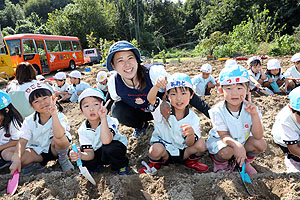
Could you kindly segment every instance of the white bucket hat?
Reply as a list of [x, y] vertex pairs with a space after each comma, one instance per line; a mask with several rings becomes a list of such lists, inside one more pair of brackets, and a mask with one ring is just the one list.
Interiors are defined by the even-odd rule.
[[81, 78], [81, 73], [79, 71], [75, 70], [76, 71], [72, 71], [69, 75], [69, 77], [76, 78]]
[[279, 60], [275, 59], [272, 59], [268, 61], [267, 65], [267, 69], [269, 70], [276, 69], [280, 69], [281, 68]]
[[292, 62], [295, 62], [300, 61], [300, 53], [297, 53], [293, 55], [291, 59]]
[[247, 65], [250, 66], [251, 62], [256, 61], [254, 60], [259, 60], [261, 64], [262, 62], [261, 57], [257, 56], [252, 56], [254, 57], [250, 57], [247, 61]]
[[29, 97], [32, 92], [38, 89], [46, 89], [50, 91], [52, 93], [51, 89], [49, 88], [51, 87], [42, 82], [38, 81], [36, 81], [29, 85], [25, 91], [25, 96], [28, 101], [29, 99]]
[[65, 80], [66, 78], [66, 74], [63, 72], [58, 72], [58, 74], [57, 72], [53, 78], [57, 80]]
[[100, 71], [99, 73], [98, 71], [97, 78], [96, 80], [99, 82], [102, 82], [107, 79], [107, 73], [104, 71]]
[[212, 73], [212, 66], [209, 64], [203, 64], [200, 69], [201, 72], [210, 73]]

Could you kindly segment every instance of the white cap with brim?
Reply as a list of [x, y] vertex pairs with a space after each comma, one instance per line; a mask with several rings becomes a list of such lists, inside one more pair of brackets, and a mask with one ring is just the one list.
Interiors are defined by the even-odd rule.
[[66, 78], [66, 74], [63, 72], [58, 72], [58, 74], [57, 72], [53, 78], [57, 80], [65, 80]]
[[167, 91], [173, 88], [178, 87], [188, 87], [192, 89], [193, 91], [193, 87], [192, 82], [189, 76], [183, 73], [176, 73], [172, 75], [168, 78], [168, 84], [166, 85], [166, 89]]
[[45, 80], [45, 77], [42, 75], [37, 75], [36, 78], [39, 82], [40, 81]]
[[99, 73], [98, 71], [97, 78], [96, 80], [99, 82], [102, 82], [107, 79], [107, 73], [104, 71], [100, 71]]
[[296, 54], [292, 56], [291, 61], [294, 62], [300, 61], [300, 53], [296, 53]]
[[294, 89], [290, 92], [289, 96], [290, 102], [290, 107], [295, 110], [298, 111], [300, 111], [300, 87], [298, 87]]
[[240, 65], [229, 65], [231, 66], [224, 67], [221, 71], [219, 75], [220, 86], [221, 85], [230, 85], [234, 84], [241, 83], [249, 82], [249, 75], [246, 69]]
[[209, 64], [203, 64], [200, 69], [201, 72], [210, 73], [212, 73], [212, 66]]
[[82, 100], [87, 97], [98, 97], [102, 99], [104, 102], [105, 100], [105, 99], [104, 95], [102, 91], [95, 88], [88, 88], [86, 89], [79, 95], [78, 100], [79, 105], [81, 101]]
[[29, 99], [29, 97], [32, 92], [38, 89], [46, 89], [50, 91], [52, 93], [53, 93], [50, 88], [50, 86], [49, 86], [44, 83], [39, 81], [36, 81], [31, 84], [30, 85], [25, 91], [25, 96], [28, 101]]
[[280, 69], [281, 68], [279, 60], [275, 59], [272, 59], [268, 61], [267, 65], [267, 69], [269, 70], [276, 69]]
[[228, 59], [225, 63], [225, 67], [228, 66], [233, 65], [237, 65], [237, 64], [236, 60], [232, 59]]
[[75, 78], [79, 78], [80, 80], [81, 76], [81, 73], [79, 71], [75, 70], [76, 71], [72, 71], [69, 75], [69, 77]]
[[256, 61], [254, 60], [259, 60], [261, 64], [261, 61], [262, 63], [261, 57], [257, 56], [252, 56], [254, 57], [250, 57], [247, 61], [247, 65], [250, 66], [251, 62]]

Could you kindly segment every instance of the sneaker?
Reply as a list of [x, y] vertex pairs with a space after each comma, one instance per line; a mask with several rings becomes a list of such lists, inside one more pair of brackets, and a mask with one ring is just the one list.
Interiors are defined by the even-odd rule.
[[28, 176], [32, 174], [33, 172], [42, 170], [46, 167], [44, 166], [43, 166], [39, 163], [35, 162], [33, 163], [32, 163], [26, 166], [21, 169], [21, 174], [22, 172], [24, 176]]
[[63, 172], [66, 172], [70, 170], [74, 170], [74, 167], [68, 158], [67, 159], [61, 160], [59, 160], [59, 163], [61, 167]]
[[118, 170], [118, 174], [121, 175], [127, 175], [129, 173], [127, 165], [126, 167], [121, 168]]
[[140, 129], [136, 128], [135, 128], [133, 133], [131, 137], [134, 138], [138, 138], [142, 135], [141, 134], [145, 132], [148, 127], [149, 123], [148, 125], [148, 121], [147, 123], [146, 121], [143, 127], [143, 128]]
[[6, 167], [10, 166], [11, 162], [12, 161], [6, 161], [0, 158], [0, 169], [4, 169]]
[[284, 162], [286, 166], [286, 171], [287, 173], [291, 173], [300, 172], [300, 162], [298, 162], [292, 159], [293, 158], [288, 159], [286, 155], [285, 158]]

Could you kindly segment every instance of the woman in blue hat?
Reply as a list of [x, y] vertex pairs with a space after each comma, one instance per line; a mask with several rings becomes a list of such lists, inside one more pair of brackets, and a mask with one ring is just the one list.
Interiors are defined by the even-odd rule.
[[2, 169], [10, 165], [10, 162], [6, 161], [8, 159], [5, 159], [8, 153], [5, 153], [5, 149], [7, 149], [10, 147], [14, 147], [17, 143], [19, 139], [20, 135], [19, 131], [23, 121], [22, 117], [12, 104], [10, 96], [5, 92], [1, 90], [0, 91], [0, 169]]
[[[113, 117], [117, 118], [119, 122], [127, 126], [135, 128], [133, 137], [138, 137], [145, 131], [148, 126], [148, 121], [153, 119], [151, 113], [152, 107], [147, 99], [147, 95], [150, 90], [155, 84], [158, 77], [168, 75], [162, 65], [157, 65], [147, 68], [140, 63], [142, 63], [140, 51], [132, 44], [126, 41], [118, 41], [111, 46], [109, 50], [109, 54], [107, 58], [106, 65], [108, 71], [117, 71], [108, 79], [108, 89], [111, 99], [115, 101], [112, 106], [111, 111]], [[208, 110], [211, 108], [207, 104], [196, 95], [194, 95], [191, 101], [191, 105], [197, 108], [200, 112], [204, 113], [209, 118]], [[158, 95], [160, 98], [164, 95], [164, 90], [160, 88]]]

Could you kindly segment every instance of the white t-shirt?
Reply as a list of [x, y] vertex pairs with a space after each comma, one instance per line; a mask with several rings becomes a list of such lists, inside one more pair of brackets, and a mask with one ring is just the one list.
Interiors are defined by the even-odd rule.
[[[52, 127], [52, 118], [51, 118], [43, 125], [42, 126], [39, 122], [39, 117], [40, 116], [36, 115], [36, 119], [34, 122], [34, 117], [35, 113], [34, 113], [27, 117], [26, 117], [21, 128], [20, 133], [20, 138], [24, 138], [24, 139], [28, 140], [27, 146], [25, 147], [30, 148], [31, 148], [39, 155], [42, 153], [48, 153], [49, 147], [51, 144], [54, 135]], [[71, 140], [72, 138], [69, 132], [70, 131], [70, 127], [68, 123], [67, 117], [63, 114], [59, 112], [58, 115], [59, 120], [62, 126], [65, 130], [65, 135]]]
[[[150, 67], [149, 73], [152, 84], [155, 85], [156, 83], [157, 78], [161, 77], [159, 76], [163, 76], [167, 75], [167, 73], [164, 68], [164, 66], [160, 65], [154, 65]], [[112, 99], [115, 101], [120, 100], [120, 98], [116, 92], [115, 77], [117, 74], [118, 73], [113, 73], [108, 79], [108, 84], [107, 82], [108, 88], [108, 90]], [[160, 92], [164, 92], [164, 90], [160, 88], [159, 90]], [[128, 88], [134, 88], [132, 87], [127, 85]]]
[[[70, 87], [68, 83], [64, 82], [66, 83], [61, 87], [60, 87], [56, 84], [55, 83], [54, 90], [54, 91], [61, 92], [68, 92], [69, 88]], [[65, 96], [66, 95], [61, 95], [59, 96], [63, 98]]]
[[16, 121], [10, 123], [9, 128], [10, 137], [5, 137], [5, 133], [6, 133], [5, 129], [3, 128], [0, 129], [0, 146], [5, 144], [11, 141], [12, 140], [19, 140], [20, 134], [20, 128], [17, 123]]
[[[255, 80], [259, 80], [259, 79], [261, 76], [261, 72], [259, 71], [258, 73], [254, 74], [252, 70], [250, 68], [248, 71], [249, 76], [252, 76]], [[253, 90], [251, 89], [255, 88], [255, 86], [253, 82], [251, 80], [250, 82], [250, 89]]]
[[214, 85], [216, 85], [215, 79], [210, 75], [209, 76], [209, 77], [205, 79], [202, 77], [202, 73], [200, 73], [200, 74], [191, 79], [194, 89], [195, 89], [197, 94], [201, 95], [205, 95], [205, 90], [207, 86], [208, 82], [210, 82]]
[[[80, 127], [78, 131], [79, 137], [79, 142], [81, 147], [91, 149], [91, 148], [95, 151], [101, 147], [102, 145], [101, 136], [100, 138], [101, 132], [100, 134], [101, 127], [101, 123], [95, 130], [87, 127], [87, 120], [85, 120]], [[114, 135], [113, 140], [119, 141], [123, 143], [126, 147], [128, 145], [128, 141], [126, 137], [126, 136], [120, 134], [117, 129], [118, 125], [118, 120], [107, 115], [107, 118], [108, 126], [113, 133]]]
[[[279, 79], [280, 80], [284, 80], [285, 78], [285, 77], [281, 72], [280, 75], [276, 76], [278, 75], [275, 76], [273, 75], [269, 77], [272, 78], [273, 82], [275, 82]], [[268, 77], [270, 75], [267, 75], [266, 81], [265, 79], [264, 82], [267, 82], [269, 78]]]
[[293, 67], [288, 68], [284, 74], [285, 77], [292, 78], [300, 78], [300, 73], [297, 69], [296, 66], [291, 66]]
[[298, 143], [299, 140], [300, 142], [300, 125], [294, 118], [292, 112], [287, 105], [276, 115], [275, 121], [272, 128], [272, 133], [275, 143], [276, 143], [282, 146], [287, 147], [287, 144], [294, 144]]
[[202, 137], [201, 136], [200, 131], [200, 118], [190, 109], [188, 115], [182, 119], [178, 121], [174, 115], [170, 115], [169, 119], [168, 120], [171, 126], [171, 128], [168, 124], [165, 119], [162, 115], [160, 111], [160, 106], [162, 102], [162, 100], [158, 98], [156, 99], [160, 102], [158, 106], [152, 113], [154, 120], [154, 129], [150, 142], [152, 144], [155, 142], [159, 142], [163, 143], [167, 151], [173, 156], [179, 156], [180, 154], [180, 149], [184, 149], [188, 147], [185, 142], [185, 138], [182, 133], [181, 130], [180, 126], [184, 124], [189, 124], [194, 130], [194, 131], [198, 138]]

